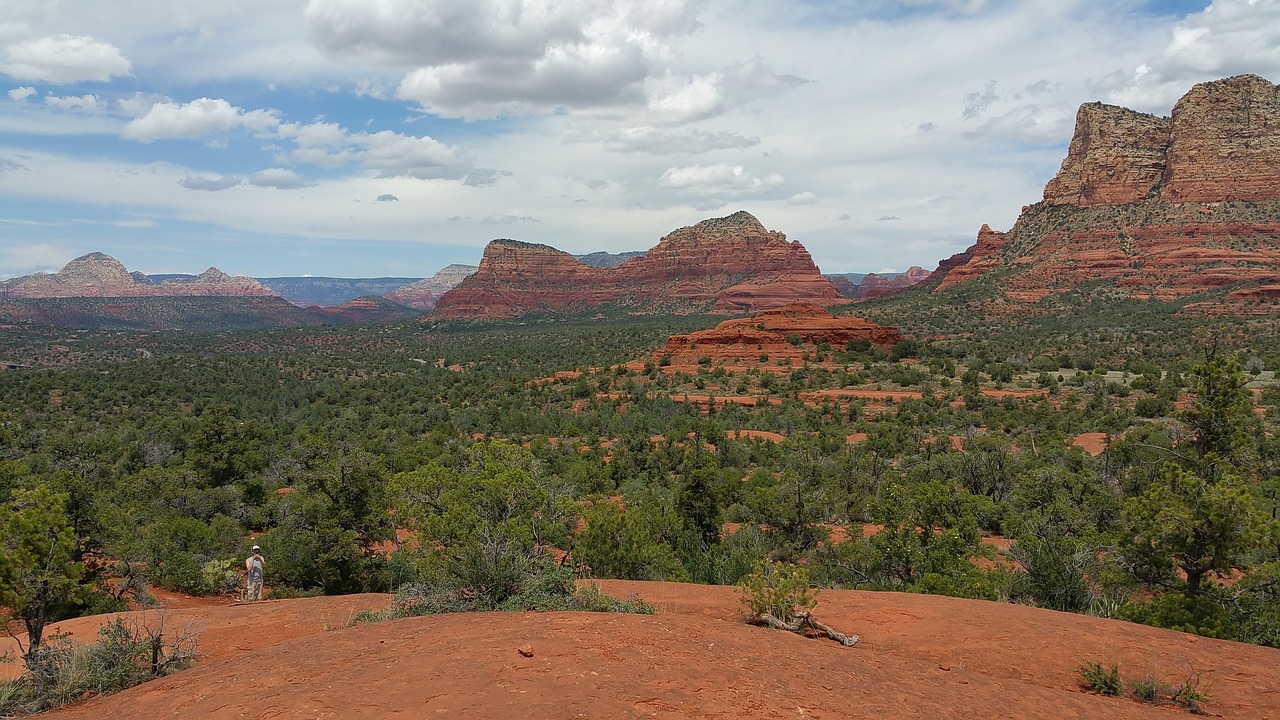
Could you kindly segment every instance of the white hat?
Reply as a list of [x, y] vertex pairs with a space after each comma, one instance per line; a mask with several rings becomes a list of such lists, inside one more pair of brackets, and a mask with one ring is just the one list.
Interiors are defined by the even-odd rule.
[[253, 551], [260, 551], [260, 547], [258, 545], [254, 545], [252, 548]]

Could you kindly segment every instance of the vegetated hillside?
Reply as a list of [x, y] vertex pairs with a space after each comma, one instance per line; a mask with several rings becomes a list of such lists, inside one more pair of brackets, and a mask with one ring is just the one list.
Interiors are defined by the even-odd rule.
[[95, 330], [176, 330], [198, 332], [260, 329], [317, 325], [335, 321], [328, 317], [299, 308], [276, 296], [264, 297], [112, 297], [108, 298], [78, 297], [0, 301], [0, 322], [41, 324], [64, 328]]
[[478, 271], [441, 297], [432, 316], [450, 319], [493, 319], [545, 314], [568, 315], [606, 310], [618, 314], [675, 314], [706, 313], [733, 314], [778, 307], [797, 300], [826, 305], [842, 303], [842, 297], [818, 270], [806, 249], [797, 242], [788, 242], [782, 233], [766, 230], [755, 217], [741, 211], [729, 216], [705, 221], [667, 234], [654, 248], [615, 267], [593, 268], [550, 246], [496, 239], [487, 246]]
[[362, 297], [373, 296], [384, 296], [403, 286], [422, 280], [422, 278], [390, 277], [370, 278], [341, 278], [307, 276], [303, 277], [278, 277], [256, 278], [260, 282], [286, 298], [290, 302], [303, 307], [310, 306], [334, 307]]
[[[602, 589], [619, 597], [634, 593], [660, 608], [656, 615], [565, 613], [448, 614], [343, 628], [358, 610], [387, 604], [388, 597], [364, 595], [170, 611], [175, 628], [193, 619], [203, 631], [201, 650], [207, 655], [194, 669], [111, 697], [95, 699], [46, 714], [56, 720], [120, 716], [225, 718], [332, 714], [375, 719], [438, 713], [453, 718], [665, 717], [710, 718], [867, 717], [1170, 718], [1180, 711], [1085, 691], [1075, 670], [1087, 660], [1118, 665], [1125, 677], [1176, 684], [1195, 678], [1210, 696], [1202, 705], [1211, 716], [1262, 719], [1274, 706], [1277, 651], [1099, 619], [1016, 606], [906, 594], [827, 591], [820, 594], [816, 615], [862, 636], [855, 648], [744, 624], [731, 588], [676, 584], [605, 581]], [[81, 637], [89, 637], [96, 622], [66, 624]]]
[[1167, 301], [1203, 296], [1180, 311], [1204, 315], [1276, 313], [1280, 299], [1280, 87], [1256, 75], [1243, 75], [1194, 86], [1175, 106], [1169, 119], [1097, 103], [1081, 105], [1069, 151], [1057, 176], [1046, 185], [1043, 200], [1026, 208], [1007, 234], [983, 227], [974, 246], [941, 264], [931, 281], [935, 292], [943, 294], [987, 277], [991, 283], [970, 293], [982, 296], [973, 309], [1004, 314], [1056, 311], [1058, 296], [1090, 287], [1094, 294]]
[[380, 297], [360, 298], [332, 308], [300, 308], [279, 297], [118, 297], [104, 298], [82, 297], [0, 301], [0, 323], [45, 325], [61, 328], [88, 330], [173, 331], [200, 332], [255, 330], [355, 323], [390, 323], [418, 317], [421, 313]]
[[351, 323], [382, 324], [398, 322], [420, 316], [420, 311], [397, 303], [387, 298], [378, 296], [365, 296], [348, 301], [337, 307], [307, 308], [310, 313], [329, 318], [338, 323]]

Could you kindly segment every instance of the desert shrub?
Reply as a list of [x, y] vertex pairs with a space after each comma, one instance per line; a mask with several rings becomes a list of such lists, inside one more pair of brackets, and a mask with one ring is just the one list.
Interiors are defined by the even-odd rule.
[[655, 610], [653, 606], [643, 600], [634, 593], [621, 600], [603, 593], [596, 584], [592, 583], [577, 589], [574, 595], [575, 609], [596, 612], [619, 612], [635, 614], [653, 614]]
[[457, 589], [470, 601], [494, 610], [536, 583], [546, 561], [545, 547], [565, 547], [571, 530], [577, 524], [580, 509], [571, 496], [571, 487], [560, 477], [550, 473], [524, 448], [501, 442], [483, 442], [469, 448], [465, 457], [453, 464], [434, 462], [413, 471], [396, 475], [389, 488], [398, 516], [413, 519], [407, 524], [419, 534], [421, 544], [417, 566], [419, 579], [435, 587]]
[[28, 664], [30, 675], [16, 680], [0, 683], [0, 714], [7, 716], [41, 711], [94, 695], [112, 694], [189, 666], [196, 656], [199, 636], [189, 627], [171, 634], [166, 630], [164, 615], [149, 620], [134, 621], [121, 617], [115, 618], [100, 628], [98, 641], [85, 645], [74, 645], [64, 634], [48, 638]]
[[203, 566], [201, 573], [204, 587], [208, 588], [211, 594], [222, 594], [236, 591], [239, 585], [239, 576], [235, 571], [236, 563], [231, 560], [211, 560]]
[[1025, 582], [1019, 586], [1038, 606], [1061, 611], [1081, 612], [1088, 608], [1094, 596], [1085, 573], [1096, 561], [1096, 549], [1080, 540], [1052, 534], [1028, 534], [1019, 538], [1012, 550], [1013, 557], [1026, 569]]
[[277, 585], [271, 587], [266, 596], [273, 600], [318, 597], [325, 595], [323, 588], [318, 587], [302, 589], [287, 585]]
[[394, 594], [390, 607], [384, 610], [362, 612], [355, 617], [355, 622], [369, 622], [446, 613], [495, 610], [508, 611], [585, 611], [651, 614], [654, 608], [635, 597], [619, 600], [605, 595], [593, 584], [580, 588], [576, 585], [573, 572], [568, 568], [556, 565], [550, 558], [544, 556], [537, 559], [534, 567], [526, 568], [525, 583], [496, 607], [489, 602], [489, 598], [478, 596], [467, 588], [442, 581], [438, 576], [406, 585]]
[[1231, 589], [1228, 611], [1237, 639], [1246, 642], [1280, 648], [1280, 561], [1274, 561], [1260, 566], [1248, 574]]
[[1218, 592], [1210, 592], [1195, 596], [1185, 595], [1179, 592], [1169, 592], [1144, 602], [1133, 602], [1121, 607], [1116, 613], [1118, 618], [1156, 627], [1165, 628], [1207, 637], [1226, 639], [1234, 639], [1229, 616], [1226, 609], [1217, 599]]
[[7, 716], [15, 715], [30, 702], [30, 685], [18, 679], [0, 681], [0, 715]]
[[1139, 700], [1149, 703], [1157, 703], [1162, 696], [1171, 694], [1172, 690], [1169, 685], [1158, 678], [1152, 672], [1145, 677], [1136, 681], [1129, 681], [1129, 691]]
[[1084, 687], [1104, 695], [1118, 696], [1123, 686], [1118, 669], [1118, 665], [1113, 663], [1110, 668], [1106, 668], [1100, 663], [1092, 661], [1086, 661], [1076, 670], [1082, 679]]
[[741, 602], [753, 618], [767, 613], [785, 623], [793, 623], [800, 614], [812, 611], [817, 602], [817, 591], [811, 588], [808, 570], [802, 566], [771, 561], [766, 559], [756, 565], [750, 574], [737, 583]]
[[757, 526], [753, 524], [742, 526], [738, 531], [703, 550], [691, 551], [684, 561], [693, 582], [717, 585], [735, 585], [750, 573], [757, 563], [764, 559], [774, 547], [769, 536]]
[[1193, 670], [1176, 686], [1171, 689], [1171, 697], [1172, 701], [1185, 707], [1194, 714], [1202, 714], [1201, 703], [1207, 702], [1209, 698], [1200, 673]]
[[625, 508], [608, 501], [598, 501], [584, 512], [586, 527], [576, 535], [573, 553], [575, 560], [586, 564], [594, 577], [646, 580], [688, 580], [688, 574], [681, 564], [674, 547], [666, 538], [680, 535], [682, 528], [681, 520], [669, 513], [664, 514], [652, 504], [639, 504]]
[[1140, 417], [1149, 418], [1156, 418], [1165, 416], [1171, 414], [1173, 410], [1173, 404], [1168, 398], [1161, 396], [1154, 397], [1146, 397], [1138, 399], [1135, 404], [1134, 409], [1135, 414]]

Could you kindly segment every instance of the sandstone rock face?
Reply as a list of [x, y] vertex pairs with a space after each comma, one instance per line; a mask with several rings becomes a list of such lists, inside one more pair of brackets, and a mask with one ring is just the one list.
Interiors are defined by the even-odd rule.
[[478, 271], [439, 299], [434, 315], [447, 318], [505, 318], [538, 313], [574, 313], [608, 305], [632, 312], [699, 312], [738, 313], [775, 308], [800, 299], [826, 306], [844, 301], [829, 281], [820, 274], [807, 250], [797, 242], [788, 242], [783, 234], [767, 230], [749, 213], [739, 212], [727, 217], [709, 220], [671, 232], [645, 254], [611, 268], [593, 268], [552, 247], [509, 240], [495, 240], [487, 246]]
[[966, 281], [993, 267], [999, 261], [999, 254], [1005, 244], [1007, 234], [993, 230], [989, 225], [984, 224], [980, 229], [975, 244], [962, 253], [964, 261], [956, 263], [950, 271], [945, 274], [938, 288], [940, 290]]
[[891, 278], [886, 278], [874, 273], [868, 273], [858, 287], [858, 296], [865, 299], [872, 299], [894, 295], [924, 282], [930, 277], [931, 273], [918, 266], [912, 266], [906, 271]]
[[1114, 204], [1141, 202], [1164, 176], [1170, 138], [1171, 120], [1099, 103], [1081, 105], [1077, 115], [1075, 130], [1067, 155], [1057, 176], [1045, 186], [1044, 202], [1077, 205]]
[[[1027, 207], [1009, 232], [999, 233], [984, 225], [974, 246], [942, 263], [932, 276], [939, 292], [1000, 269], [999, 288], [1011, 309], [1032, 306], [1047, 297], [1090, 285], [1137, 298], [1172, 300], [1228, 285], [1269, 286], [1280, 283], [1280, 88], [1257, 76], [1247, 75], [1196, 85], [1176, 105], [1170, 120], [1098, 104], [1082, 106], [1069, 152], [1058, 175], [1046, 185], [1043, 202]], [[1268, 294], [1238, 290], [1187, 309], [1199, 313], [1254, 312], [1261, 302], [1275, 304]]]
[[782, 307], [765, 311], [750, 317], [725, 321], [712, 329], [670, 337], [666, 345], [651, 357], [655, 361], [669, 359], [673, 365], [690, 365], [707, 356], [718, 362], [752, 365], [774, 363], [783, 358], [797, 359], [820, 343], [825, 343], [836, 349], [843, 349], [850, 340], [865, 339], [876, 345], [891, 346], [902, 339], [896, 327], [878, 325], [860, 318], [833, 315], [824, 308], [806, 303], [792, 303]]
[[1174, 105], [1172, 117], [1172, 138], [1161, 197], [1168, 202], [1202, 202], [1280, 200], [1280, 87], [1256, 75], [1243, 75], [1223, 80], [1198, 84]]
[[276, 293], [252, 278], [228, 275], [215, 268], [210, 268], [194, 278], [166, 280], [158, 284], [153, 283], [142, 274], [141, 279], [127, 270], [123, 264], [108, 255], [95, 252], [72, 260], [56, 274], [39, 273], [12, 281], [4, 291], [4, 299], [98, 298], [215, 296], [222, 297], [277, 297]]
[[385, 297], [401, 305], [415, 309], [425, 311], [433, 309], [441, 296], [462, 282], [465, 278], [479, 270], [475, 265], [452, 264], [442, 269], [430, 278], [402, 286], [386, 294]]

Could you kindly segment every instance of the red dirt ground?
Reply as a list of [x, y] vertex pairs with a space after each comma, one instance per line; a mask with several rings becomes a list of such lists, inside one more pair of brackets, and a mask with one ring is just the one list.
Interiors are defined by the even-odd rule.
[[1080, 448], [1089, 455], [1096, 456], [1107, 450], [1107, 433], [1093, 432], [1091, 433], [1083, 433], [1075, 437], [1072, 444]]
[[[121, 693], [48, 713], [55, 720], [119, 717], [250, 718], [862, 718], [1184, 718], [1182, 711], [1084, 692], [1074, 670], [1085, 660], [1119, 664], [1123, 676], [1139, 679], [1151, 671], [1170, 682], [1199, 670], [1209, 685], [1208, 713], [1227, 718], [1280, 718], [1280, 651], [1112, 621], [1005, 604], [918, 595], [848, 591], [822, 591], [815, 615], [840, 630], [863, 637], [855, 648], [743, 624], [733, 588], [604, 580], [602, 589], [619, 597], [635, 592], [659, 608], [654, 616], [576, 613], [459, 614], [409, 619], [333, 630], [361, 608], [386, 605], [387, 596], [300, 599], [172, 611], [173, 619], [195, 618], [205, 627], [199, 666]], [[95, 620], [72, 621], [87, 630]]]

